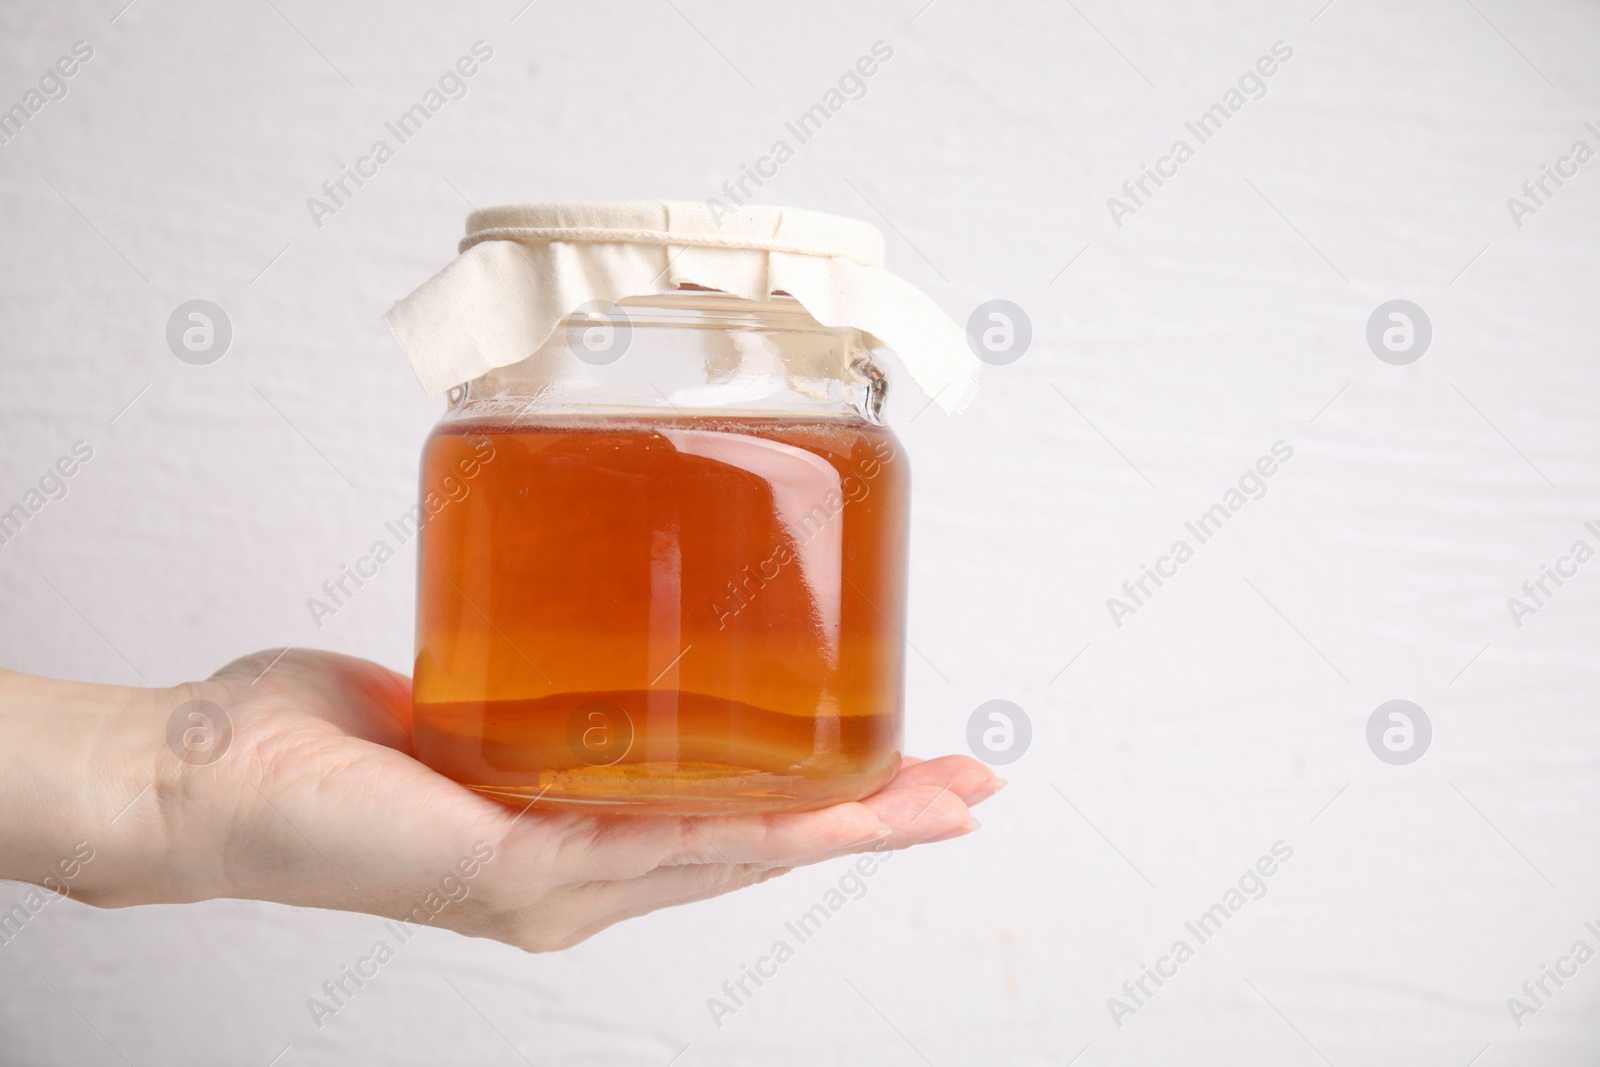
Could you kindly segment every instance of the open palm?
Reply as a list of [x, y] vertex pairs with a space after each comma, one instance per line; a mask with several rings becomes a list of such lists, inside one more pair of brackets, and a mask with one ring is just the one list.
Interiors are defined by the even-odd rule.
[[981, 762], [958, 756], [907, 762], [889, 786], [865, 800], [809, 812], [694, 817], [597, 815], [518, 809], [482, 797], [431, 771], [409, 755], [410, 680], [371, 662], [325, 652], [260, 653], [228, 664], [200, 689], [223, 710], [232, 734], [218, 759], [174, 764], [158, 792], [174, 800], [165, 805], [176, 885], [165, 894], [188, 900], [235, 896], [412, 919], [542, 952], [574, 945], [619, 920], [755, 884], [799, 866], [849, 852], [942, 840], [976, 828], [967, 810], [1001, 785]]

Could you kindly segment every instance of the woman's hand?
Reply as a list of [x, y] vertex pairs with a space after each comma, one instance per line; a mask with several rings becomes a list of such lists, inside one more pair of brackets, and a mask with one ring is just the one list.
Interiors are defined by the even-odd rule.
[[696, 817], [586, 815], [509, 807], [466, 790], [410, 758], [410, 681], [375, 664], [330, 653], [293, 651], [256, 654], [226, 666], [207, 682], [164, 690], [125, 690], [0, 674], [0, 876], [44, 884], [95, 905], [114, 906], [237, 897], [368, 913], [423, 922], [537, 951], [566, 948], [623, 919], [728, 892], [835, 855], [942, 840], [976, 829], [968, 810], [1002, 785], [982, 763], [956, 756], [907, 763], [887, 788], [862, 801], [810, 812]]

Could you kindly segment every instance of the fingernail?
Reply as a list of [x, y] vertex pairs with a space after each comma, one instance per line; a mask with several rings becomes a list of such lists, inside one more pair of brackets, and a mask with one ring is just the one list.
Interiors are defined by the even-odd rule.
[[929, 844], [950, 840], [964, 836], [980, 828], [981, 824], [975, 819], [969, 817], [966, 823], [951, 832], [928, 839], [922, 843]]
[[992, 797], [1010, 784], [1008, 780], [996, 778], [987, 789], [978, 793], [968, 802], [969, 806], [977, 804]]
[[861, 838], [850, 843], [847, 847], [853, 847], [882, 840], [892, 834], [892, 829], [880, 820], [876, 830]]

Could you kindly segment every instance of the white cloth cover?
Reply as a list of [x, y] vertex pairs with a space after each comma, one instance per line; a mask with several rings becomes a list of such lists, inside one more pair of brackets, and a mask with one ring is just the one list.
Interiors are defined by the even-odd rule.
[[821, 325], [860, 329], [874, 343], [893, 349], [917, 385], [948, 413], [964, 408], [976, 392], [979, 366], [963, 332], [919, 289], [882, 269], [885, 242], [876, 228], [861, 221], [796, 209], [747, 205], [736, 213], [713, 213], [706, 205], [668, 201], [512, 204], [471, 213], [459, 257], [394, 306], [385, 317], [430, 396], [527, 357], [542, 345], [562, 319], [586, 302], [669, 293], [688, 283], [759, 301], [778, 290], [792, 295]]

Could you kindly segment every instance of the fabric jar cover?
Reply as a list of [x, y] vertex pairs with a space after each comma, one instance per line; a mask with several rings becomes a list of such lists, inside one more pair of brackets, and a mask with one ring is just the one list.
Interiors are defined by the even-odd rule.
[[471, 213], [458, 258], [393, 306], [385, 317], [430, 396], [527, 357], [543, 345], [562, 319], [586, 303], [670, 293], [687, 283], [758, 301], [778, 291], [792, 295], [822, 326], [861, 329], [870, 344], [892, 348], [916, 384], [948, 413], [965, 407], [976, 392], [979, 365], [962, 330], [922, 291], [883, 269], [884, 241], [878, 229], [862, 221], [797, 209], [746, 205], [736, 213], [712, 212], [706, 205], [669, 201], [547, 203], [499, 206]]

